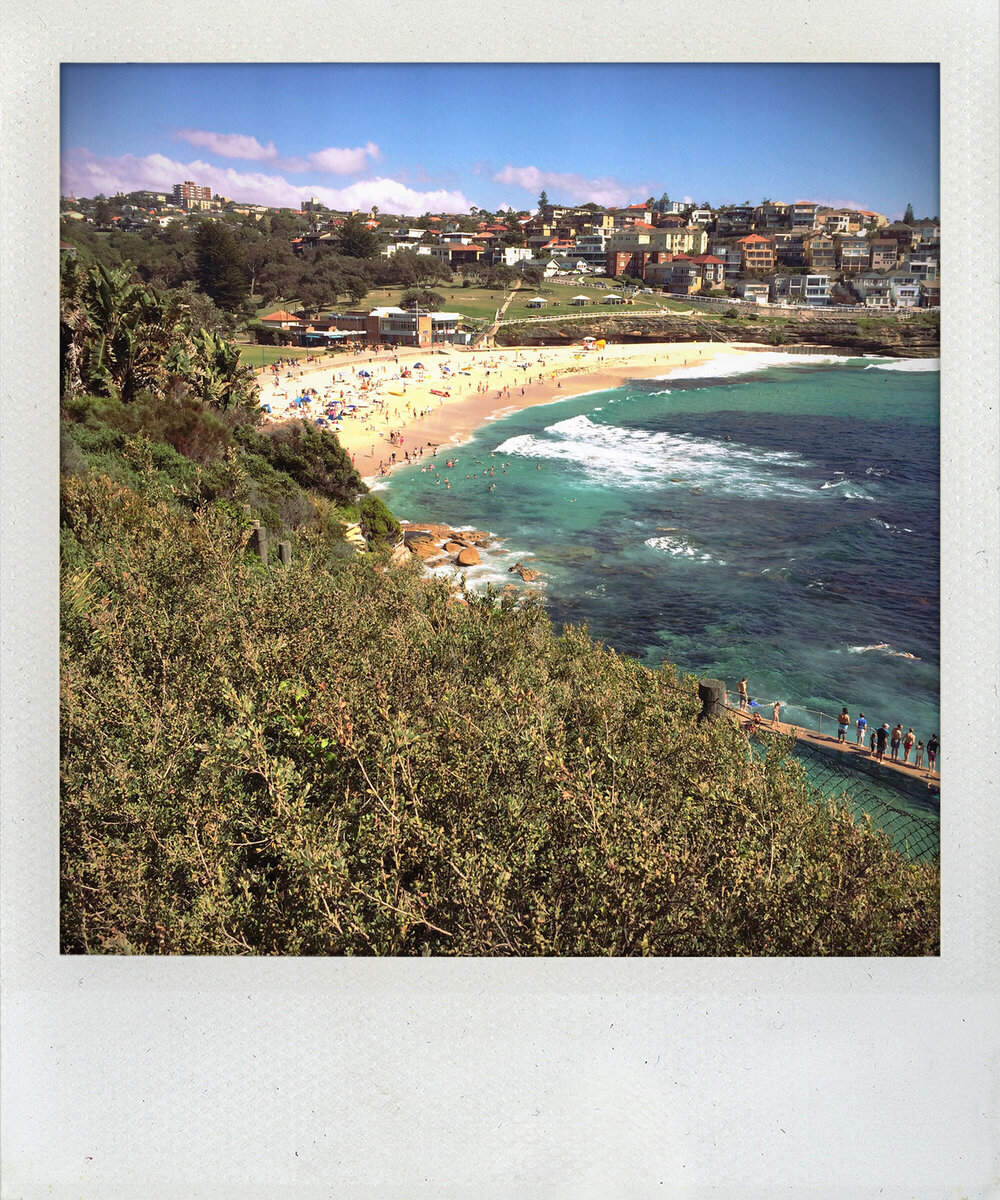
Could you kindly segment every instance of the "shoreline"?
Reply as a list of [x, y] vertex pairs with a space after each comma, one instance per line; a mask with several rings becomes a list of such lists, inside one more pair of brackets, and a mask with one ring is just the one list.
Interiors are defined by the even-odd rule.
[[[335, 426], [338, 439], [367, 484], [398, 467], [407, 463], [406, 452], [419, 459], [419, 450], [454, 448], [469, 440], [482, 425], [523, 409], [621, 386], [631, 379], [659, 377], [676, 368], [711, 360], [721, 354], [748, 355], [756, 352], [717, 342], [610, 344], [599, 350], [584, 351], [581, 346], [507, 347], [491, 350], [408, 350], [359, 356], [262, 384], [260, 402], [272, 406], [269, 422], [302, 418], [293, 408], [294, 393], [308, 387], [319, 394], [301, 415], [314, 420], [334, 395], [348, 404], [356, 398], [363, 407]], [[426, 369], [417, 373], [414, 365], [420, 361]], [[399, 378], [407, 368], [414, 374]]]

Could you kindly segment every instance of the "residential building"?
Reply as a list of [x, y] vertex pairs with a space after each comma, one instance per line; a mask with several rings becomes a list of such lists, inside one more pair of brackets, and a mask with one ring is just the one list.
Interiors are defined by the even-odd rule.
[[920, 235], [914, 227], [903, 222], [894, 222], [880, 231], [880, 237], [884, 239], [891, 238], [897, 242], [898, 250], [900, 256], [920, 240]]
[[757, 229], [769, 232], [787, 228], [789, 224], [789, 205], [780, 202], [770, 201], [764, 201], [754, 209], [754, 224]]
[[881, 271], [890, 270], [895, 267], [899, 254], [898, 243], [893, 239], [879, 238], [871, 240], [870, 247], [870, 257], [869, 266], [872, 271]]
[[201, 203], [211, 201], [211, 188], [197, 185], [192, 181], [184, 181], [173, 186], [173, 203], [186, 209], [190, 209]]
[[940, 284], [926, 282], [920, 284], [921, 296], [920, 307], [931, 308], [935, 308], [940, 307]]
[[862, 273], [851, 279], [852, 286], [867, 307], [876, 308], [891, 308], [893, 304], [892, 283], [889, 273], [871, 270]]
[[734, 289], [737, 295], [745, 300], [759, 304], [767, 304], [769, 297], [769, 285], [765, 282], [753, 280], [739, 280], [734, 284]]
[[800, 267], [806, 265], [804, 240], [805, 234], [801, 232], [794, 232], [787, 230], [777, 230], [770, 235], [775, 244], [775, 252], [776, 260], [783, 265]]
[[919, 306], [921, 289], [918, 282], [909, 277], [904, 281], [892, 282], [892, 295], [896, 308], [914, 308]]
[[800, 201], [789, 205], [789, 224], [791, 229], [806, 231], [815, 227], [820, 205], [815, 203]]
[[699, 269], [700, 277], [700, 290], [706, 291], [721, 288], [725, 282], [725, 264], [719, 257], [709, 254], [705, 254], [691, 258], [691, 263]]
[[936, 252], [926, 251], [921, 247], [917, 247], [904, 256], [901, 265], [906, 274], [914, 276], [918, 281], [931, 283], [937, 281], [939, 277], [939, 261]]
[[940, 223], [933, 219], [921, 219], [913, 222], [912, 225], [918, 236], [920, 243], [931, 242], [939, 242], [941, 233]]
[[826, 274], [802, 274], [776, 273], [768, 278], [768, 284], [772, 301], [777, 304], [802, 304], [821, 307], [828, 306], [831, 302], [829, 278]]
[[833, 271], [836, 266], [836, 256], [834, 239], [825, 233], [817, 231], [804, 236], [803, 241], [806, 265], [815, 270], [822, 270]]
[[846, 274], [852, 274], [869, 269], [869, 243], [863, 235], [853, 234], [835, 238], [836, 265], [839, 270]]
[[696, 209], [691, 212], [689, 219], [690, 224], [705, 228], [711, 224], [715, 218], [713, 210], [709, 208]]
[[869, 210], [859, 210], [864, 226], [869, 228], [880, 229], [888, 224], [888, 218], [882, 214]]
[[654, 212], [673, 214], [683, 214], [688, 205], [680, 201], [665, 201], [661, 200], [655, 202], [652, 207]]
[[665, 276], [664, 283], [666, 290], [672, 294], [681, 295], [688, 295], [700, 291], [702, 281], [699, 267], [692, 260], [680, 259], [670, 264], [669, 278]]
[[802, 297], [804, 304], [823, 307], [831, 305], [831, 301], [829, 277], [824, 274], [808, 274], [801, 277], [803, 281]]
[[773, 271], [775, 264], [775, 243], [771, 238], [758, 234], [751, 234], [738, 239], [737, 243], [741, 251], [741, 269], [744, 274], [749, 274], [757, 272], [767, 274]]
[[748, 233], [754, 226], [755, 208], [749, 205], [726, 206], [716, 212], [715, 229], [719, 236], [735, 236]]
[[708, 252], [722, 261], [723, 265], [724, 284], [732, 284], [739, 278], [742, 262], [742, 255], [740, 247], [733, 243], [713, 240], [710, 244]]

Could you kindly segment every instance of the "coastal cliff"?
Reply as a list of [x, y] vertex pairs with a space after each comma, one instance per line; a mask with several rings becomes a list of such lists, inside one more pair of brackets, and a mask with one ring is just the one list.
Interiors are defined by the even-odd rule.
[[571, 344], [588, 335], [612, 342], [753, 342], [781, 348], [802, 345], [832, 347], [861, 354], [883, 354], [902, 357], [937, 357], [940, 353], [940, 324], [930, 313], [909, 318], [812, 314], [783, 318], [758, 318], [756, 314], [731, 318], [702, 315], [625, 313], [612, 315], [596, 315], [591, 319], [560, 319], [515, 323], [502, 326], [496, 334], [497, 345]]

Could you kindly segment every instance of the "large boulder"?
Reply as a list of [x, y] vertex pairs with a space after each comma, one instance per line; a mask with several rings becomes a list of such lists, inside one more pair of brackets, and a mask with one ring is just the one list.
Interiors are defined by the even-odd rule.
[[429, 538], [424, 539], [414, 540], [409, 542], [407, 548], [414, 554], [423, 559], [427, 559], [440, 554], [440, 548], [435, 541]]
[[460, 566], [470, 566], [478, 564], [481, 560], [478, 551], [472, 547], [465, 547], [458, 553], [456, 561]]
[[444, 543], [443, 549], [449, 553], [459, 553], [462, 549], [466, 548], [464, 543], [453, 540], [449, 540]]

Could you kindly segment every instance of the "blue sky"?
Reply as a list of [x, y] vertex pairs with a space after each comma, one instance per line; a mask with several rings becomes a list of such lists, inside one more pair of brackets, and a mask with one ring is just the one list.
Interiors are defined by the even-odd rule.
[[624, 204], [654, 195], [716, 204], [766, 198], [863, 207], [899, 217], [910, 202], [919, 216], [938, 214], [939, 109], [937, 64], [443, 64], [280, 64], [104, 65], [66, 64], [61, 77], [62, 191], [82, 196], [150, 188], [162, 191], [187, 178], [237, 200], [295, 206], [314, 194], [330, 207], [398, 212], [467, 211], [470, 206], [533, 208], [543, 187], [552, 202]]

